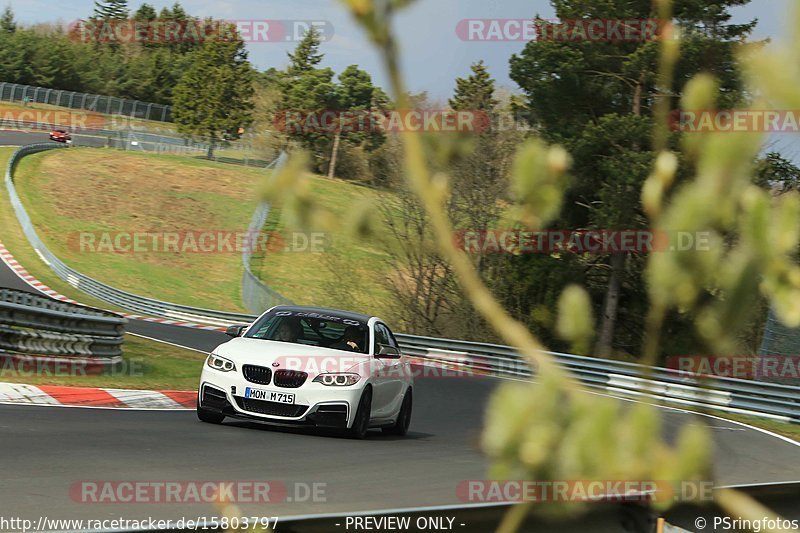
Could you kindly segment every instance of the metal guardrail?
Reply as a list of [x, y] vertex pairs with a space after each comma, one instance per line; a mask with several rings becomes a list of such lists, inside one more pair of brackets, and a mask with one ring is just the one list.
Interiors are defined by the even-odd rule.
[[[569, 369], [586, 387], [634, 399], [649, 399], [677, 407], [698, 408], [753, 415], [800, 424], [800, 387], [728, 378], [700, 380], [674, 370], [648, 367], [636, 364], [553, 352], [552, 356], [564, 367]], [[14, 209], [26, 235], [34, 248], [60, 277], [73, 286], [105, 302], [144, 315], [218, 326], [251, 322], [258, 316], [190, 307], [139, 296], [119, 290], [75, 271], [56, 258], [40, 240], [14, 189], [12, 175], [14, 165], [24, 155], [61, 146], [47, 144], [24, 147], [17, 150], [10, 160], [6, 175], [6, 183]], [[400, 334], [396, 336], [404, 353], [440, 365], [465, 370], [469, 373], [495, 375], [509, 378], [530, 379], [535, 373], [514, 348], [507, 346]], [[253, 227], [261, 228], [268, 212], [262, 207], [254, 216]], [[242, 286], [247, 289], [247, 277]]]
[[[548, 352], [561, 366], [566, 368], [587, 387], [634, 399], [651, 398], [672, 406], [700, 408], [765, 417], [800, 424], [800, 387], [723, 377], [699, 379], [688, 373], [666, 368], [644, 366], [639, 364], [554, 352]], [[514, 348], [508, 346], [398, 334], [397, 339], [406, 354], [469, 373], [480, 373], [528, 380], [535, 372]]]
[[[242, 298], [244, 305], [250, 312], [258, 314], [276, 305], [293, 303], [291, 301], [269, 287], [252, 271], [251, 262], [254, 246], [243, 246], [242, 261], [244, 270], [242, 281]], [[246, 235], [251, 236], [259, 235], [267, 221], [271, 208], [271, 204], [263, 200], [258, 206], [251, 220]], [[283, 150], [278, 156], [267, 168], [276, 171], [282, 168], [289, 157]]]
[[237, 323], [252, 321], [255, 317], [251, 315], [185, 306], [133, 294], [113, 287], [83, 274], [69, 267], [49, 250], [37, 233], [30, 218], [19, 197], [13, 182], [13, 172], [20, 159], [31, 154], [54, 149], [63, 149], [64, 145], [54, 144], [34, 144], [19, 148], [12, 154], [6, 170], [5, 181], [11, 204], [29, 242], [37, 253], [60, 278], [72, 286], [108, 303], [135, 313], [174, 320], [186, 321], [222, 327]]
[[113, 114], [133, 118], [137, 118], [162, 122], [172, 122], [172, 110], [170, 106], [109, 96], [98, 95], [4, 82], [0, 82], [0, 100], [24, 102], [27, 97], [27, 102], [43, 103], [63, 107], [93, 111], [109, 115]]
[[57, 301], [50, 298], [12, 289], [0, 289], [0, 351], [45, 356], [80, 356], [110, 358], [121, 358], [126, 319], [109, 312], [69, 303]]

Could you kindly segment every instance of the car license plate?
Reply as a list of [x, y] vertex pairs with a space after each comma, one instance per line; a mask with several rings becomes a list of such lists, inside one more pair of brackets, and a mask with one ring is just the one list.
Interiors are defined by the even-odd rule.
[[295, 394], [287, 393], [252, 388], [250, 387], [246, 387], [245, 392], [245, 398], [289, 404], [295, 404]]

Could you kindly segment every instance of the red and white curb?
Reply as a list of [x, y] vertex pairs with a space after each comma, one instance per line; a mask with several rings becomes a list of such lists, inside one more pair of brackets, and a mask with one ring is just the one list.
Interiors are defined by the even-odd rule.
[[167, 391], [133, 390], [106, 388], [90, 388], [44, 385], [31, 385], [0, 382], [0, 404], [34, 405], [49, 406], [106, 408], [152, 410], [180, 410], [195, 409], [197, 393], [193, 391]]
[[[26, 270], [13, 256], [0, 241], [0, 258], [17, 276], [34, 289], [48, 296], [57, 300], [80, 305], [82, 304], [63, 295], [52, 289], [37, 279]], [[110, 311], [127, 318], [137, 320], [198, 329], [224, 332], [227, 328], [200, 324], [184, 321], [145, 316], [116, 311]]]

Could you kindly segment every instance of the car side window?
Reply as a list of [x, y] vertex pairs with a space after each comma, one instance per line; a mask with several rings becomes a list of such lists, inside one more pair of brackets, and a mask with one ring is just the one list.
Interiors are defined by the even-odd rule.
[[375, 325], [375, 341], [376, 345], [375, 348], [375, 352], [377, 352], [377, 347], [379, 344], [383, 344], [387, 345], [390, 344], [389, 336], [387, 330], [383, 324], [379, 323]]
[[400, 348], [393, 334], [389, 328], [385, 325], [381, 324], [385, 331], [388, 339], [388, 344], [393, 347], [398, 349], [399, 350]]

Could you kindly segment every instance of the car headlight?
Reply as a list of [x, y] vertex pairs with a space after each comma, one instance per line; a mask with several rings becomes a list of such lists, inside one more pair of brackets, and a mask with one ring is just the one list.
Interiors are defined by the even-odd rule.
[[225, 358], [219, 356], [212, 353], [209, 356], [207, 360], [207, 365], [211, 368], [223, 372], [230, 372], [236, 370], [235, 364], [231, 361]]
[[313, 382], [320, 383], [327, 386], [348, 386], [356, 384], [361, 378], [360, 374], [350, 373], [323, 373], [314, 378]]

